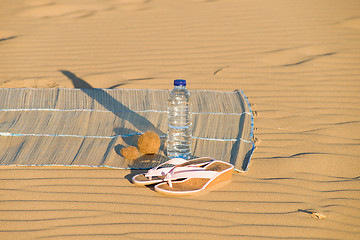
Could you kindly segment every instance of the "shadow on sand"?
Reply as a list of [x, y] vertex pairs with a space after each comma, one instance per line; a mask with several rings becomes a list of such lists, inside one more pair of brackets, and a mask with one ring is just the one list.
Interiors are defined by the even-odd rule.
[[[82, 91], [90, 97], [95, 100], [105, 108], [110, 111], [111, 111], [118, 117], [128, 121], [131, 119], [131, 123], [141, 132], [152, 131], [160, 135], [164, 135], [164, 133], [153, 125], [152, 123], [142, 116], [131, 110], [120, 102], [118, 101], [102, 89], [98, 88], [94, 88], [88, 83], [84, 80], [78, 77], [73, 73], [69, 71], [65, 70], [58, 70], [70, 80], [71, 80], [75, 88], [81, 89]], [[121, 107], [128, 114], [120, 114], [122, 113], [112, 111], [114, 105], [122, 106]], [[118, 132], [121, 132], [121, 129], [117, 129]]]
[[[100, 104], [106, 109], [110, 111], [119, 118], [123, 119], [130, 122], [138, 131], [138, 132], [125, 128], [114, 127], [114, 131], [116, 135], [120, 135], [126, 132], [128, 135], [129, 131], [132, 136], [122, 137], [125, 144], [136, 146], [138, 136], [144, 132], [148, 131], [152, 131], [156, 133], [160, 136], [164, 135], [164, 132], [155, 127], [151, 122], [142, 116], [137, 113], [133, 111], [110, 95], [102, 89], [92, 87], [89, 83], [75, 75], [75, 74], [67, 70], [58, 70], [60, 72], [70, 80], [71, 80], [74, 87], [82, 90], [86, 94]], [[144, 155], [133, 161], [129, 164], [129, 168], [136, 169], [144, 169], [144, 166], [149, 166], [149, 164], [153, 166], [157, 165], [162, 162], [168, 159], [166, 156], [156, 154], [154, 155]], [[120, 149], [126, 147], [118, 143], [113, 149], [117, 154], [121, 156]], [[118, 106], [122, 109], [125, 109], [121, 112], [113, 111], [114, 106]], [[161, 150], [164, 151], [164, 141], [161, 141]], [[134, 170], [135, 174], [140, 170]], [[128, 175], [133, 175], [133, 171], [132, 173]]]

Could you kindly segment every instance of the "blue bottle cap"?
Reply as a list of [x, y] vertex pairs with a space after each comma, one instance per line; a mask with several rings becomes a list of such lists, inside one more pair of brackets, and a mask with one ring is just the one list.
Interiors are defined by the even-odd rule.
[[174, 80], [174, 86], [186, 86], [186, 80], [182, 79], [178, 79]]

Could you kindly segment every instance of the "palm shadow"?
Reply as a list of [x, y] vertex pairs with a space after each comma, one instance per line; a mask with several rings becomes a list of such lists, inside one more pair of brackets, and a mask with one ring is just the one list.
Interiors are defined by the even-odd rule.
[[[113, 112], [113, 114], [120, 118], [130, 122], [138, 129], [140, 133], [148, 131], [152, 131], [161, 136], [165, 134], [151, 123], [151, 122], [144, 117], [133, 111], [110, 95], [102, 89], [93, 87], [88, 83], [84, 80], [78, 77], [73, 73], [69, 71], [65, 70], [59, 70], [62, 74], [66, 76], [68, 79], [72, 81], [74, 87], [82, 90], [83, 92], [96, 101], [109, 111]], [[117, 108], [121, 108], [122, 110], [121, 112], [113, 110], [115, 105]], [[122, 132], [121, 129], [117, 129], [117, 132]], [[123, 113], [126, 112], [126, 114]]]
[[[96, 101], [100, 104], [106, 109], [112, 112], [116, 116], [121, 119], [125, 120], [131, 123], [138, 131], [125, 128], [115, 127], [114, 131], [116, 135], [127, 135], [122, 137], [125, 144], [129, 145], [136, 146], [138, 136], [147, 131], [152, 131], [156, 133], [160, 136], [163, 136], [164, 134], [161, 130], [155, 127], [149, 120], [144, 117], [133, 111], [106, 92], [102, 89], [92, 87], [89, 83], [75, 75], [75, 74], [69, 71], [65, 70], [58, 70], [65, 76], [72, 81], [74, 88], [80, 89], [92, 99]], [[151, 157], [142, 157], [138, 159], [129, 166], [132, 169], [141, 169], [145, 166], [148, 166], [149, 162], [153, 165], [157, 164], [167, 158], [166, 157], [158, 154]], [[117, 154], [121, 156], [120, 149], [126, 146], [118, 144], [112, 148]], [[121, 111], [116, 111], [113, 109], [121, 109]], [[105, 155], [109, 154], [107, 152]], [[114, 144], [114, 141], [111, 143]]]

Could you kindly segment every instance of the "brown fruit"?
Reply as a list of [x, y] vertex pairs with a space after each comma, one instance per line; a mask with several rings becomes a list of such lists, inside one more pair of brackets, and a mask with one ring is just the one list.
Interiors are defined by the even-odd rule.
[[139, 157], [139, 153], [136, 147], [132, 146], [128, 146], [130, 147], [122, 148], [120, 151], [121, 153], [126, 159], [133, 160]]
[[140, 136], [137, 143], [139, 151], [143, 154], [153, 154], [157, 153], [160, 147], [160, 138], [155, 132], [149, 131]]

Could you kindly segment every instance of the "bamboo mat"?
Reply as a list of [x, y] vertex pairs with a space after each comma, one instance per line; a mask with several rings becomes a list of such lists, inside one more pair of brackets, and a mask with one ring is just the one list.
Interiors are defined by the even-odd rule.
[[[107, 167], [125, 169], [147, 169], [167, 160], [165, 147], [167, 123], [166, 103], [169, 94], [169, 90], [142, 90], [120, 89], [115, 90], [95, 89], [31, 89], [27, 88], [9, 89], [0, 89], [0, 165], [14, 166], [74, 166]], [[246, 171], [254, 148], [252, 140], [253, 128], [252, 113], [247, 99], [242, 91], [227, 92], [190, 90], [193, 112], [193, 157], [199, 157], [208, 156], [234, 164], [237, 171]], [[129, 146], [136, 146], [138, 136], [147, 131], [155, 131], [161, 138], [161, 146], [158, 154], [152, 155], [145, 155], [133, 161], [125, 160], [120, 153], [121, 148]]]

